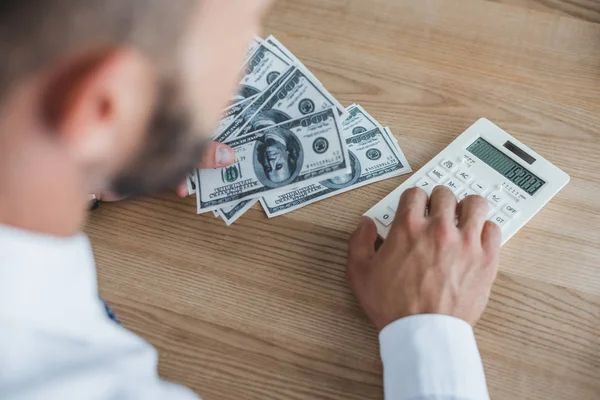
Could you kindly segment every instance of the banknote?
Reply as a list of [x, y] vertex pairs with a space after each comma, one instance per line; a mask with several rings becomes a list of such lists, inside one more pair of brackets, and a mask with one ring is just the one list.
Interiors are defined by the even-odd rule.
[[247, 134], [279, 123], [333, 107], [338, 110], [340, 117], [346, 111], [329, 92], [321, 86], [317, 79], [305, 68], [301, 66], [295, 66], [288, 77], [283, 81], [270, 97], [260, 96], [243, 112], [247, 114], [254, 113], [246, 119], [245, 125], [240, 128], [239, 137]]
[[215, 141], [222, 142], [226, 142], [238, 136], [241, 130], [255, 113], [259, 104], [262, 104], [268, 100], [297, 68], [293, 66], [287, 69], [281, 74], [263, 91], [257, 95], [253, 96], [251, 102], [244, 101], [242, 111], [237, 113], [236, 115], [226, 128], [221, 129], [218, 135], [213, 136]]
[[347, 118], [343, 121], [342, 126], [343, 130], [348, 133], [354, 135], [363, 133], [369, 131], [378, 127], [381, 127], [378, 122], [359, 105], [353, 104], [345, 108], [348, 114]]
[[232, 100], [233, 104], [242, 101], [255, 95], [266, 89], [279, 75], [290, 67], [291, 63], [289, 59], [277, 54], [279, 52], [275, 50], [267, 43], [263, 41], [259, 44], [254, 52], [245, 62], [242, 68], [242, 77], [239, 83], [240, 87], [237, 94]]
[[[263, 40], [266, 42], [274, 49], [278, 50], [280, 54], [284, 55], [287, 59], [291, 60], [293, 65], [299, 65], [307, 69], [308, 69], [291, 51], [280, 42], [274, 36], [270, 35], [267, 39]], [[318, 84], [324, 87], [321, 82], [317, 79]], [[347, 117], [344, 114], [343, 118]]]
[[[218, 136], [220, 132], [236, 118], [236, 116], [240, 114], [251, 102], [253, 98], [245, 100], [241, 102], [230, 106], [224, 110], [220, 120], [212, 134], [213, 140]], [[186, 180], [188, 192], [189, 196], [190, 195], [194, 194], [196, 189], [195, 178], [195, 173], [191, 173], [186, 176]]]
[[399, 145], [398, 141], [393, 135], [389, 127], [383, 127], [384, 131], [393, 139], [394, 146], [396, 147], [397, 151], [403, 154], [403, 153]]
[[[347, 135], [351, 134], [354, 135], [366, 132], [381, 126], [379, 124], [363, 107], [357, 104], [352, 104], [346, 108], [347, 118], [342, 123], [343, 134]], [[188, 190], [190, 194], [195, 193], [195, 185], [193, 181], [193, 175], [188, 175]], [[388, 126], [384, 128], [392, 138], [397, 149], [400, 153], [402, 152], [395, 137], [391, 133]], [[237, 110], [237, 115], [241, 114], [240, 113], [239, 109], [243, 107], [240, 106]], [[190, 189], [193, 184], [194, 190]], [[270, 37], [265, 40], [268, 40], [272, 37]]]
[[[215, 140], [223, 142], [288, 120], [320, 110], [326, 109], [335, 105], [341, 116], [345, 111], [341, 105], [301, 63], [278, 41], [271, 35], [266, 41], [284, 57], [286, 57], [296, 65], [287, 71], [265, 91], [254, 97], [257, 99], [248, 107], [241, 107], [248, 102], [240, 103], [236, 114], [229, 112], [227, 120], [222, 120]], [[244, 207], [235, 207], [240, 213]], [[229, 126], [225, 128], [222, 127], [229, 121]], [[245, 108], [243, 112], [239, 113], [239, 108]]]
[[346, 111], [328, 91], [322, 87], [316, 78], [304, 67], [296, 65], [286, 72], [266, 90], [257, 96], [255, 100], [217, 137], [218, 141], [225, 142], [233, 138], [245, 135], [249, 133], [315, 112], [327, 109], [334, 106], [341, 117]]
[[256, 99], [258, 95], [256, 95], [241, 101], [228, 107], [223, 111], [220, 119], [211, 136], [215, 141], [221, 134], [241, 113]]
[[245, 200], [236, 204], [224, 207], [217, 210], [217, 215], [221, 217], [225, 222], [229, 226], [235, 222], [238, 219], [247, 211], [255, 205], [258, 201], [258, 199], [251, 199], [249, 200]]
[[[342, 124], [344, 135], [357, 134], [380, 127], [379, 123], [367, 112], [359, 105], [354, 104], [347, 107], [346, 110], [348, 115]], [[281, 49], [283, 54], [289, 53], [290, 60], [294, 57], [282, 44], [277, 41], [274, 37], [270, 36], [265, 40], [271, 43], [275, 48]], [[236, 220], [246, 211], [242, 205], [237, 205], [231, 208], [237, 210], [235, 214], [230, 214], [232, 219], [234, 216]], [[397, 140], [393, 137], [389, 128], [385, 127], [384, 129], [393, 139], [399, 153], [403, 153], [397, 145]]]
[[261, 203], [266, 213], [270, 218], [284, 214], [321, 200], [379, 181], [411, 172], [411, 169], [404, 155], [395, 144], [392, 134], [379, 126], [369, 131], [354, 135], [346, 135], [346, 141], [348, 146], [351, 168], [351, 172], [340, 176], [314, 183], [307, 183], [290, 190], [266, 195], [261, 198]]
[[264, 42], [264, 40], [259, 36], [255, 36], [250, 43], [245, 56], [244, 61], [251, 57], [253, 53], [257, 50], [258, 46]]
[[195, 194], [196, 190], [196, 183], [194, 174], [188, 174], [186, 177], [186, 182], [189, 196], [190, 195]]
[[291, 51], [290, 51], [272, 35], [266, 38], [268, 39], [263, 40], [269, 44], [281, 54], [284, 56], [293, 63], [301, 63]]
[[226, 204], [254, 198], [290, 187], [331, 178], [348, 172], [350, 168], [346, 142], [342, 137], [337, 110], [332, 108], [301, 117], [227, 142], [235, 152], [235, 163], [227, 168], [196, 170], [197, 189], [196, 193], [198, 213], [210, 210], [221, 208]]

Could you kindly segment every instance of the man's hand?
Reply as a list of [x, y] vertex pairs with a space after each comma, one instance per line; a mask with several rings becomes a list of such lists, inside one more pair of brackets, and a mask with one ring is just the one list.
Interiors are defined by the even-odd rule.
[[[208, 148], [205, 156], [201, 162], [198, 168], [220, 168], [225, 167], [233, 163], [234, 159], [234, 151], [228, 146], [221, 143], [213, 142]], [[109, 191], [104, 191], [96, 195], [98, 200], [105, 201], [116, 201], [120, 199]], [[181, 197], [188, 197], [188, 192], [187, 185], [185, 180], [179, 184], [176, 189], [176, 193]]]
[[499, 227], [486, 220], [488, 209], [487, 201], [479, 196], [469, 196], [457, 205], [455, 196], [447, 187], [439, 186], [434, 189], [429, 204], [429, 214], [425, 215], [429, 199], [423, 189], [413, 188], [404, 192], [400, 200], [395, 220], [385, 242], [376, 253], [374, 246], [377, 236], [377, 230], [373, 221], [364, 217], [350, 240], [347, 272], [350, 285], [367, 315], [380, 331], [388, 324], [406, 316], [421, 314], [444, 314], [460, 318], [473, 325], [479, 320], [487, 304], [492, 284], [496, 277], [501, 236]]

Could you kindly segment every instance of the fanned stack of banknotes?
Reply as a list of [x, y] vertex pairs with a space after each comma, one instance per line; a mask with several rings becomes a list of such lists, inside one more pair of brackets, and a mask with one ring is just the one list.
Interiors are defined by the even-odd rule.
[[187, 179], [189, 193], [196, 194], [198, 213], [212, 212], [230, 225], [259, 201], [269, 218], [290, 212], [310, 204], [368, 184], [411, 172], [410, 166], [388, 127], [383, 127], [359, 105], [354, 104], [345, 108], [326, 90], [318, 79], [286, 48], [271, 35], [265, 41], [257, 37], [251, 45], [242, 69], [243, 75], [238, 93], [225, 111], [212, 139], [230, 145], [235, 153], [235, 163], [227, 168], [194, 171]]

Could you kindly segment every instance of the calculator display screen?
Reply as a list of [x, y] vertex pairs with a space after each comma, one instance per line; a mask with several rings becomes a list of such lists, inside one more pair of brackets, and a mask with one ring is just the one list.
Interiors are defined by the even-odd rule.
[[471, 153], [530, 195], [534, 195], [546, 182], [513, 160], [484, 139], [480, 137], [473, 142], [467, 149]]

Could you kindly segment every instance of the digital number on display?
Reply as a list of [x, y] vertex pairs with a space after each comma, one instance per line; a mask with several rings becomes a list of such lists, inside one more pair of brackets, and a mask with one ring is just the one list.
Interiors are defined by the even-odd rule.
[[530, 195], [534, 195], [546, 182], [525, 168], [484, 139], [480, 137], [473, 142], [467, 149], [471, 153]]

